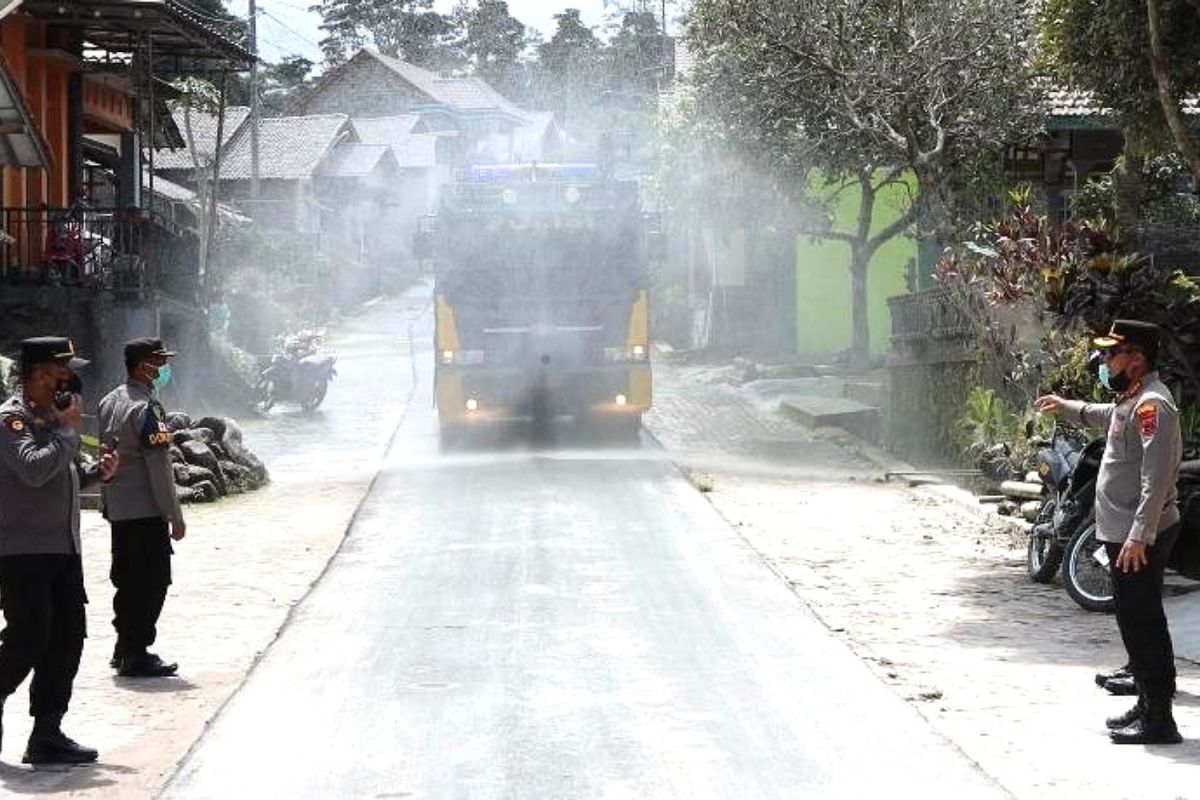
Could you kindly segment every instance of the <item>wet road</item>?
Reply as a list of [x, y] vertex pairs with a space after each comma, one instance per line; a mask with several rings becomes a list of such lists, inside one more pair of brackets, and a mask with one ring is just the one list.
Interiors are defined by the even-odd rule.
[[[508, 442], [442, 455], [429, 402], [432, 359], [428, 316], [417, 323], [414, 399], [340, 554], [243, 688], [215, 722], [166, 791], [168, 797], [588, 798], [811, 797], [979, 797], [1002, 796], [806, 612], [794, 596], [649, 442], [631, 450], [585, 447], [580, 441], [536, 450]], [[384, 347], [366, 324], [338, 348]], [[369, 389], [346, 374], [339, 390], [350, 395]], [[297, 467], [319, 468], [310, 451]]]

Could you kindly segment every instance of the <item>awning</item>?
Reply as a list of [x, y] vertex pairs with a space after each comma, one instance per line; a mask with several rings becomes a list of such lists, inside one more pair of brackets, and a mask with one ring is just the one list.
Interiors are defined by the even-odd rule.
[[248, 69], [254, 58], [242, 43], [246, 35], [244, 26], [233, 20], [228, 24], [216, 22], [198, 14], [185, 3], [170, 0], [23, 0], [24, 11], [53, 25], [77, 29], [87, 44], [106, 52], [131, 54], [137, 51], [144, 36], [152, 36], [155, 57], [172, 57], [183, 63], [204, 63], [213, 68], [237, 70]]
[[14, 82], [5, 61], [0, 56], [0, 166], [38, 168], [48, 167], [50, 163], [49, 148], [42, 134], [33, 121], [22, 94]]

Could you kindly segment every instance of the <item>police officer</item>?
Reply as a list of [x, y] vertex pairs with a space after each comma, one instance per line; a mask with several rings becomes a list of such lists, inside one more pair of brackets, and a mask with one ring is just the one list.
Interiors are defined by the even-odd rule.
[[1177, 407], [1169, 389], [1161, 381], [1156, 370], [1161, 334], [1156, 326], [1136, 320], [1116, 320], [1109, 333], [1094, 340], [1105, 356], [1100, 371], [1100, 382], [1117, 395], [1116, 402], [1099, 404], [1065, 400], [1053, 394], [1037, 399], [1036, 408], [1091, 427], [1108, 426], [1108, 438], [1096, 486], [1097, 539], [1104, 542], [1112, 569], [1117, 622], [1138, 692], [1137, 704], [1125, 714], [1107, 720], [1111, 740], [1118, 744], [1174, 744], [1182, 741], [1171, 712], [1175, 680], [1174, 652], [1162, 604], [1163, 572], [1181, 527], [1175, 489], [1183, 452]]
[[82, 482], [110, 479], [118, 463], [114, 454], [105, 452], [99, 466], [82, 474], [77, 465], [82, 421], [81, 386], [71, 370], [88, 363], [76, 358], [72, 343], [66, 338], [44, 337], [24, 340], [20, 354], [20, 383], [0, 409], [0, 594], [6, 626], [0, 640], [0, 705], [32, 671], [30, 706], [35, 722], [23, 759], [25, 763], [87, 763], [97, 760], [97, 750], [82, 746], [63, 734], [60, 724], [68, 708], [86, 634], [85, 593], [81, 556], [79, 491]]
[[156, 627], [171, 580], [172, 539], [182, 540], [187, 529], [176, 493], [169, 448], [173, 437], [156, 393], [169, 382], [172, 351], [167, 350], [160, 339], [144, 338], [128, 341], [123, 351], [128, 380], [100, 400], [100, 440], [114, 443], [121, 464], [112, 480], [101, 490], [104, 512], [111, 525], [112, 553], [111, 579], [115, 588], [113, 624], [118, 635], [111, 664], [122, 677], [166, 677], [176, 674], [177, 666], [148, 651], [156, 638]]

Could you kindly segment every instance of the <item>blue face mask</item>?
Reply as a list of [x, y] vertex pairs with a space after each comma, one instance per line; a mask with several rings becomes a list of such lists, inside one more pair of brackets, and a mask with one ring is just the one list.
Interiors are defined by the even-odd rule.
[[158, 368], [157, 374], [151, 383], [156, 390], [163, 390], [170, 382], [172, 372], [170, 364], [165, 364]]
[[1112, 387], [1110, 383], [1110, 372], [1108, 364], [1106, 363], [1099, 366], [1098, 377], [1100, 383], [1105, 389], [1112, 390]]

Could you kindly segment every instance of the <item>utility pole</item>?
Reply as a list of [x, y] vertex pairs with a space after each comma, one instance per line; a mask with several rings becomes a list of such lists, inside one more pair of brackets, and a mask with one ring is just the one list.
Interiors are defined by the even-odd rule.
[[252, 201], [258, 201], [260, 192], [260, 171], [259, 124], [260, 120], [257, 27], [257, 7], [256, 0], [248, 0], [250, 48], [253, 58], [250, 75], [250, 118], [251, 172], [250, 195]]
[[669, 48], [667, 18], [667, 0], [662, 0], [661, 5], [662, 44], [663, 74], [663, 86], [667, 87], [670, 77], [670, 66], [671, 62]]

